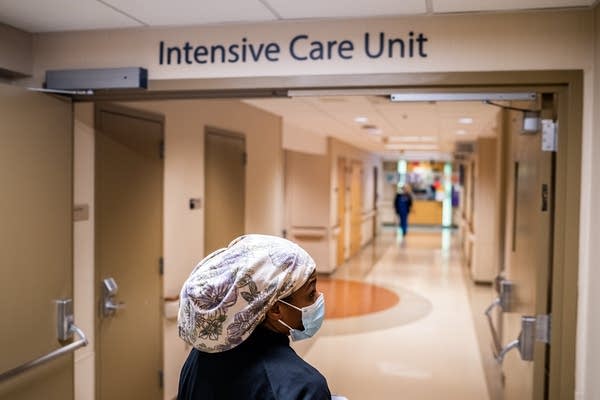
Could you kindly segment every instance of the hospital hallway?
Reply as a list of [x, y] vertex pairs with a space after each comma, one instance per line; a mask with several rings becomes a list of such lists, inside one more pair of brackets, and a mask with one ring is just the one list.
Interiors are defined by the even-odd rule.
[[490, 286], [474, 287], [462, 262], [458, 232], [446, 229], [412, 228], [404, 239], [393, 227], [386, 227], [374, 241], [328, 276], [319, 276], [318, 287], [326, 297], [326, 319], [316, 338], [307, 343], [299, 342], [293, 344], [295, 350], [327, 378], [332, 394], [342, 395], [351, 400], [394, 399], [420, 400], [437, 399], [485, 400], [489, 398], [468, 294], [474, 290], [492, 295]]

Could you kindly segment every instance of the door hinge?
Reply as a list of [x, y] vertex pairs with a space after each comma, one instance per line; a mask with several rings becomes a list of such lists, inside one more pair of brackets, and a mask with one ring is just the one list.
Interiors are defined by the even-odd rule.
[[158, 371], [159, 386], [162, 390], [164, 387], [164, 374], [162, 369], [161, 369], [159, 370]]
[[161, 140], [159, 144], [159, 155], [160, 159], [164, 159], [165, 157], [165, 144], [164, 140]]
[[558, 143], [558, 122], [559, 121], [555, 122], [551, 119], [544, 119], [541, 121], [542, 127], [542, 151], [549, 152], [556, 152]]
[[547, 314], [541, 315], [536, 315], [536, 341], [550, 344], [551, 338], [551, 315]]
[[161, 257], [159, 259], [159, 274], [162, 276], [164, 273], [164, 259], [165, 258]]

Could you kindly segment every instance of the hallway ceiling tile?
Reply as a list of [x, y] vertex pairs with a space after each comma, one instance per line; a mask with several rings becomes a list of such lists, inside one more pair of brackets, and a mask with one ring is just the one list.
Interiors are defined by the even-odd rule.
[[42, 32], [105, 29], [133, 27], [141, 27], [141, 23], [97, 1], [83, 0], [62, 0], [44, 1], [22, 0], [0, 0], [0, 22], [28, 32]]
[[246, 22], [274, 20], [278, 18], [259, 0], [224, 0], [208, 2], [195, 0], [171, 0], [167, 1], [157, 0], [147, 0], [142, 3], [138, 0], [101, 0], [104, 2], [144, 22], [150, 26], [172, 26], [195, 25], [234, 22]]
[[405, 0], [401, 1], [393, 0], [373, 0], [367, 1], [345, 0], [331, 0], [327, 1], [317, 0], [289, 1], [290, 0], [265, 0], [283, 19], [318, 18], [360, 17], [373, 16], [406, 15], [419, 14], [427, 13], [426, 0]]

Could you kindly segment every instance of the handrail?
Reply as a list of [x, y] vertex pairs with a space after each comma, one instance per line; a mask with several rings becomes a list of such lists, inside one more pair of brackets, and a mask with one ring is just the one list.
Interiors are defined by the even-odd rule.
[[292, 226], [291, 230], [291, 234], [297, 238], [312, 239], [320, 239], [326, 237], [327, 233], [327, 227], [321, 226]]
[[54, 359], [58, 357], [73, 351], [88, 344], [87, 338], [81, 329], [73, 324], [71, 324], [69, 331], [73, 333], [77, 333], [80, 339], [76, 341], [51, 352], [43, 356], [25, 363], [17, 367], [0, 374], [0, 382], [2, 382], [13, 377]]

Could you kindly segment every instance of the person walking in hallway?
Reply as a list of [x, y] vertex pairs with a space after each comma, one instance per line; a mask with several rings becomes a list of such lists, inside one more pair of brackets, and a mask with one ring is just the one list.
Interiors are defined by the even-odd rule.
[[400, 191], [396, 194], [394, 202], [395, 211], [399, 218], [399, 222], [402, 233], [404, 237], [407, 234], [408, 226], [408, 216], [411, 210], [412, 204], [412, 196], [409, 187], [405, 183]]
[[179, 386], [178, 400], [248, 400], [252, 399], [271, 400], [328, 400], [332, 398], [326, 379], [314, 368], [296, 354], [290, 346], [288, 335], [293, 341], [309, 338], [317, 332], [321, 325], [325, 314], [323, 294], [316, 290], [316, 265], [310, 255], [295, 243], [279, 237], [251, 234], [235, 239], [228, 247], [215, 251], [198, 264], [181, 289], [178, 323], [180, 337], [193, 347], [181, 371]]

